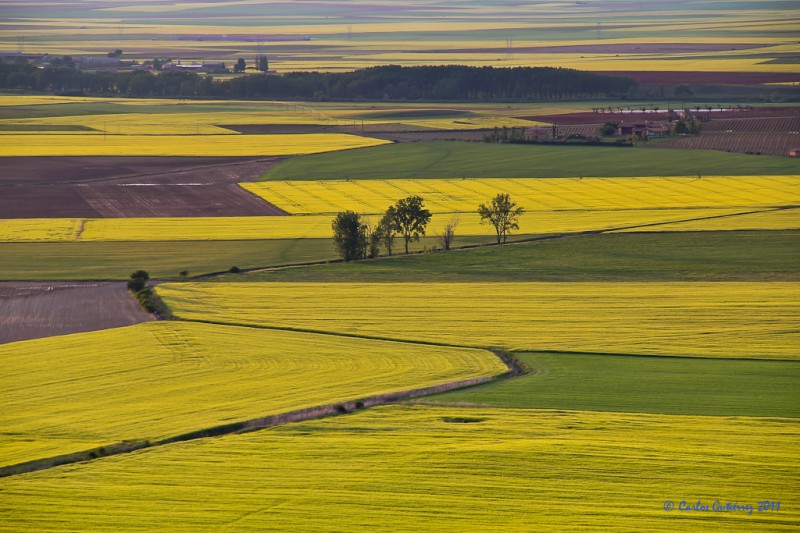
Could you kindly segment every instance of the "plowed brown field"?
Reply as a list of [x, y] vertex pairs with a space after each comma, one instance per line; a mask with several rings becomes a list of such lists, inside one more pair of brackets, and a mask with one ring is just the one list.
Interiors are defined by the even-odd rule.
[[120, 327], [153, 320], [128, 293], [123, 282], [68, 283], [48, 282], [1, 282], [0, 287], [0, 343]]
[[285, 215], [284, 211], [242, 189], [236, 182], [253, 180], [276, 163], [276, 159], [124, 157], [12, 157], [3, 159], [4, 170], [0, 178], [0, 218], [103, 217], [113, 218], [138, 217], [236, 216]]

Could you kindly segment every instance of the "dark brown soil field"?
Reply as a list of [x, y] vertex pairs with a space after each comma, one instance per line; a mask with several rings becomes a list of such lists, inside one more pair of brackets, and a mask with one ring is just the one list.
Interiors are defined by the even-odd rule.
[[97, 218], [285, 215], [285, 212], [239, 187], [236, 182], [253, 180], [276, 163], [279, 159], [114, 157], [3, 157], [3, 171], [0, 177], [0, 218], [41, 218], [74, 217]]
[[127, 291], [124, 282], [85, 283], [27, 282], [1, 282], [0, 287], [0, 344], [23, 340], [127, 326], [155, 319], [147, 314]]
[[759, 85], [769, 83], [800, 82], [800, 73], [772, 73], [750, 72], [710, 72], [656, 71], [596, 71], [597, 74], [627, 76], [641, 83], [650, 84], [659, 84], [672, 85], [684, 83], [691, 84], [723, 84], [746, 85]]

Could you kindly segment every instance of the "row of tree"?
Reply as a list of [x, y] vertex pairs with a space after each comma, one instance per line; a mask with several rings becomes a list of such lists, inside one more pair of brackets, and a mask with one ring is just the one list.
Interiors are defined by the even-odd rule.
[[[376, 226], [373, 226], [369, 220], [353, 211], [343, 211], [338, 213], [332, 222], [334, 244], [340, 256], [346, 261], [351, 261], [379, 256], [381, 246], [390, 257], [393, 253], [395, 237], [400, 236], [404, 239], [405, 253], [409, 254], [409, 244], [425, 235], [432, 215], [430, 211], [424, 207], [423, 199], [419, 196], [411, 196], [400, 200], [388, 208]], [[494, 226], [498, 244], [506, 242], [507, 236], [511, 231], [519, 229], [519, 217], [525, 210], [510, 199], [510, 194], [497, 194], [488, 204], [480, 204], [477, 211], [481, 218], [481, 223], [489, 223]], [[439, 240], [444, 250], [449, 250], [454, 240], [459, 218], [453, 216], [439, 235]]]
[[[263, 55], [257, 55], [254, 61], [254, 68], [259, 71], [264, 72], [269, 72], [269, 61], [267, 56]], [[234, 63], [233, 72], [238, 73], [242, 73], [246, 71], [247, 66], [245, 58], [239, 58], [235, 64]]]
[[[77, 70], [72, 62], [63, 62], [59, 65], [41, 68], [25, 63], [0, 63], [0, 89], [26, 90], [104, 96], [238, 98], [258, 98], [304, 100], [340, 99], [345, 100], [476, 100], [588, 98], [624, 96], [638, 84], [628, 77], [599, 75], [594, 73], [562, 68], [534, 67], [503, 68], [455, 66], [424, 66], [416, 67], [382, 66], [341, 73], [293, 72], [280, 75], [250, 74], [227, 80], [218, 80], [191, 72], [174, 71], [157, 73], [147, 71], [127, 72], [86, 72]], [[265, 56], [255, 67], [269, 69]], [[237, 62], [236, 68], [242, 70], [243, 65]]]

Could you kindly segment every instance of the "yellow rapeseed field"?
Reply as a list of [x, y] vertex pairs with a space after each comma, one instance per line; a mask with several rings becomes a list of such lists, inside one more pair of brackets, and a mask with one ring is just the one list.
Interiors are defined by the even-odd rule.
[[627, 282], [403, 283], [187, 283], [159, 285], [157, 291], [177, 315], [184, 318], [287, 327], [321, 331], [485, 347], [497, 346], [515, 350], [561, 351], [743, 358], [800, 359], [800, 332], [795, 326], [800, 309], [800, 288], [797, 284], [776, 282], [658, 282]]
[[136, 326], [0, 345], [3, 372], [0, 376], [0, 424], [4, 431], [0, 444], [0, 465], [14, 464], [38, 458], [84, 450], [129, 439], [158, 439], [218, 425], [371, 395], [499, 374], [507, 370], [497, 357], [487, 351], [427, 346], [249, 328], [175, 322], [154, 322]]
[[519, 205], [530, 211], [593, 209], [626, 209], [767, 206], [800, 202], [800, 176], [756, 176], [734, 177], [715, 176], [701, 178], [666, 178], [654, 177], [628, 178], [468, 179], [403, 179], [336, 181], [286, 181], [243, 183], [243, 187], [291, 213], [334, 213], [344, 209], [368, 213], [380, 213], [399, 199], [411, 195], [419, 195], [424, 198], [426, 207], [433, 212], [470, 212], [500, 192], [510, 194]]
[[794, 229], [800, 228], [800, 208], [773, 210], [744, 215], [675, 223], [636, 229], [630, 231], [702, 231], [725, 230], [751, 230], [756, 229], [771, 230]]
[[[333, 126], [355, 125], [356, 121], [352, 119], [339, 119], [323, 110], [317, 110], [299, 105], [261, 103], [250, 112], [228, 112], [220, 102], [205, 104], [211, 108], [215, 105], [223, 109], [218, 112], [199, 112], [191, 110], [181, 113], [138, 113], [133, 106], [130, 113], [102, 114], [5, 120], [0, 120], [0, 124], [8, 129], [0, 131], [3, 140], [10, 135], [41, 135], [35, 126], [83, 126], [92, 129], [71, 131], [71, 135], [156, 135], [216, 135], [235, 134], [239, 132], [219, 126], [233, 125], [288, 125]], [[479, 117], [475, 120], [510, 126], [514, 119]], [[379, 124], [387, 121], [369, 120], [366, 124]], [[106, 103], [125, 104], [109, 99]], [[16, 125], [24, 127], [24, 131], [15, 130]], [[483, 127], [479, 121], [474, 127]], [[187, 104], [172, 104], [178, 106]]]
[[[285, 239], [315, 238], [328, 239], [332, 236], [331, 224], [334, 214], [283, 217], [216, 217], [68, 219], [0, 219], [0, 242], [136, 241]], [[515, 235], [548, 234], [635, 227], [635, 231], [644, 230], [658, 231], [662, 228], [673, 229], [673, 222], [725, 215], [737, 215], [741, 209], [643, 209], [552, 211], [529, 212], [520, 217], [520, 231], [511, 232]], [[477, 212], [458, 214], [457, 236], [494, 236], [494, 228], [487, 224], [482, 224]], [[735, 222], [739, 217], [734, 216], [729, 218], [697, 220], [689, 226], [693, 229], [746, 229], [750, 226], [762, 227], [762, 222]], [[432, 216], [427, 235], [435, 236], [453, 216], [447, 213], [439, 213]], [[789, 214], [772, 219], [764, 215], [771, 223], [767, 229], [789, 229], [797, 223]], [[374, 225], [379, 221], [380, 215], [366, 216]], [[726, 223], [731, 227], [719, 227]]]
[[[294, 531], [612, 531], [792, 531], [800, 520], [799, 499], [797, 450], [800, 443], [800, 423], [794, 419], [662, 415], [536, 410], [391, 406], [373, 409], [353, 415], [287, 425], [254, 433], [172, 445], [89, 463], [0, 480], [3, 531], [181, 530]], [[781, 501], [779, 510], [759, 511], [758, 501]], [[724, 509], [727, 503], [745, 506], [742, 510], [714, 511], [715, 502]], [[708, 510], [679, 510], [701, 502]]]
[[373, 146], [389, 143], [387, 141], [343, 134], [230, 135], [82, 135], [77, 143], [75, 135], [63, 134], [47, 134], [35, 135], [15, 134], [2, 136], [4, 147], [0, 155], [9, 156], [269, 156], [306, 154]]

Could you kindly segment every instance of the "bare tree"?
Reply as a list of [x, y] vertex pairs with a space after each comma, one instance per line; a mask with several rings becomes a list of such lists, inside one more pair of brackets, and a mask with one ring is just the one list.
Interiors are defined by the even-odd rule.
[[524, 209], [511, 200], [509, 194], [503, 194], [501, 193], [492, 199], [489, 205], [480, 204], [478, 208], [478, 213], [481, 218], [481, 224], [488, 220], [495, 228], [497, 236], [497, 243], [506, 242], [507, 234], [512, 230], [519, 230], [519, 224], [518, 219], [520, 215], [524, 213]]
[[439, 242], [444, 250], [450, 250], [455, 238], [455, 230], [459, 223], [459, 217], [455, 214], [446, 224], [438, 236]]
[[379, 251], [381, 240], [381, 235], [379, 231], [379, 226], [377, 227], [373, 226], [372, 221], [369, 217], [363, 216], [363, 222], [367, 246], [366, 255], [369, 258], [374, 258], [379, 256]]

